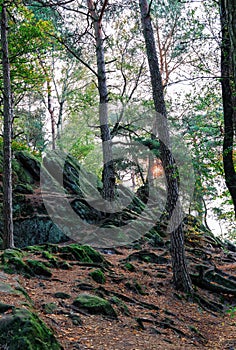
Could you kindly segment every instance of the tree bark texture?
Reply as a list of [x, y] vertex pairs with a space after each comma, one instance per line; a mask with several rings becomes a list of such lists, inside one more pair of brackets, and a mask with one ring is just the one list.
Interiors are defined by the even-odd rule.
[[[236, 46], [234, 46], [235, 40], [230, 40], [234, 33], [235, 35], [236, 28], [234, 28], [236, 21], [232, 19], [233, 4], [236, 1], [221, 0], [220, 6], [222, 37], [221, 54], [221, 72], [222, 78], [221, 78], [224, 120], [224, 129], [223, 152], [223, 160], [226, 185], [229, 191], [233, 201], [235, 216], [236, 218], [236, 173], [234, 163], [234, 153], [233, 155], [234, 141], [236, 130], [236, 96], [234, 68], [234, 60], [236, 52]], [[234, 7], [234, 12], [236, 11]]]
[[4, 2], [2, 6], [1, 21], [1, 34], [2, 56], [3, 84], [3, 109], [4, 119], [3, 142], [3, 249], [14, 247], [13, 224], [12, 201], [12, 169], [11, 158], [12, 160], [11, 151], [12, 125], [12, 107], [11, 92], [10, 69], [8, 46], [8, 24], [6, 4]]
[[93, 19], [96, 42], [97, 73], [98, 87], [100, 100], [99, 113], [100, 126], [102, 143], [103, 157], [103, 172], [102, 177], [103, 187], [103, 191], [102, 191], [104, 199], [111, 201], [115, 198], [115, 175], [113, 158], [112, 151], [112, 144], [110, 130], [108, 120], [108, 94], [106, 77], [106, 73], [104, 51], [104, 42], [102, 28], [102, 19], [105, 8], [107, 4], [106, 0], [104, 1], [100, 16], [97, 12], [93, 0], [87, 0], [89, 12]]
[[173, 272], [174, 284], [177, 289], [192, 294], [192, 283], [188, 272], [184, 246], [184, 241], [181, 216], [181, 210], [179, 200], [178, 176], [177, 175], [178, 170], [173, 157], [170, 146], [170, 140], [167, 119], [166, 107], [164, 97], [161, 74], [160, 75], [159, 65], [150, 13], [149, 4], [148, 6], [147, 0], [139, 0], [143, 30], [151, 79], [152, 91], [156, 114], [155, 127], [156, 131], [154, 136], [158, 135], [160, 143], [160, 152], [167, 183], [167, 201], [166, 210], [170, 221], [171, 239], [171, 251]]

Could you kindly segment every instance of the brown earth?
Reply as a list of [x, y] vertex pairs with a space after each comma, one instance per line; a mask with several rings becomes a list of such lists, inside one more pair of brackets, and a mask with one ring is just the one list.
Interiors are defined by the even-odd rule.
[[[224, 305], [224, 311], [219, 313], [204, 309], [195, 302], [187, 301], [185, 295], [174, 290], [172, 282], [171, 264], [159, 265], [145, 262], [131, 261], [136, 270], [132, 272], [125, 269], [122, 260], [135, 251], [125, 247], [117, 249], [116, 254], [102, 254], [112, 265], [104, 270], [106, 277], [106, 284], [99, 284], [94, 281], [89, 274], [95, 267], [74, 262], [71, 270], [51, 269], [53, 274], [51, 278], [40, 277], [26, 278], [20, 275], [11, 275], [0, 273], [5, 282], [15, 286], [18, 281], [32, 299], [34, 308], [42, 319], [53, 329], [57, 338], [66, 350], [85, 349], [108, 350], [155, 350], [182, 349], [187, 350], [194, 349], [231, 350], [236, 349], [236, 310], [230, 314], [225, 312], [226, 310], [235, 308], [236, 300], [234, 296], [222, 296], [205, 290], [197, 289], [198, 293], [208, 300], [220, 302]], [[116, 296], [125, 303], [128, 309], [113, 304], [119, 318], [113, 319], [98, 315], [89, 315], [86, 311], [78, 309], [72, 306], [72, 302], [80, 292], [99, 295], [109, 300]], [[25, 302], [24, 296], [0, 292], [0, 302], [22, 306]], [[236, 276], [236, 263], [221, 263], [220, 254], [214, 256], [217, 266], [222, 270]], [[56, 309], [51, 313], [46, 313], [43, 305], [51, 302], [56, 303]], [[67, 299], [56, 298], [54, 294], [58, 291], [70, 294], [71, 298]], [[162, 248], [151, 250], [158, 255], [164, 252]], [[37, 255], [31, 254], [30, 258], [38, 259]], [[77, 316], [77, 322], [73, 322], [73, 316]], [[135, 284], [136, 288], [132, 288]]]

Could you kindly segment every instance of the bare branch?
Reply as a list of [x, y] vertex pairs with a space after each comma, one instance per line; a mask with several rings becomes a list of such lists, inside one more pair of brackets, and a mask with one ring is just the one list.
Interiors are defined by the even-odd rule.
[[176, 84], [184, 82], [197, 80], [202, 79], [220, 79], [223, 77], [219, 76], [202, 76], [198, 77], [191, 78], [181, 79], [167, 84], [166, 86], [170, 86]]
[[82, 59], [80, 57], [75, 51], [74, 53], [74, 50], [70, 48], [70, 46], [61, 39], [56, 36], [52, 35], [55, 39], [67, 49], [73, 56], [87, 68], [97, 77], [98, 77], [98, 75], [96, 71], [87, 63]]

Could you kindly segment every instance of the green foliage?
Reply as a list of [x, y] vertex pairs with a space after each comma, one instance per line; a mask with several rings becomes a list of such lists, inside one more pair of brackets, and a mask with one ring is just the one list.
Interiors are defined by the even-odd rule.
[[174, 127], [178, 129], [183, 134], [183, 139], [188, 146], [192, 161], [195, 178], [195, 182], [194, 195], [191, 210], [197, 212], [199, 217], [203, 217], [205, 210], [203, 201], [205, 197], [212, 200], [218, 198], [219, 194], [216, 187], [216, 182], [219, 181], [223, 174], [223, 170], [221, 150], [222, 139], [223, 119], [221, 103], [221, 98], [217, 84], [212, 84], [211, 88], [206, 86], [197, 97], [195, 92], [186, 95], [186, 98], [181, 107], [185, 112], [180, 120], [177, 122], [173, 120]]
[[52, 44], [52, 40], [48, 34], [53, 32], [53, 27], [50, 21], [37, 20], [31, 11], [21, 4], [13, 11], [9, 21], [9, 47], [10, 59], [12, 63], [11, 68], [11, 76], [12, 90], [16, 93], [24, 93], [26, 90], [26, 86], [28, 88], [40, 89], [45, 80], [45, 78], [39, 64], [39, 58], [42, 60], [48, 47]]

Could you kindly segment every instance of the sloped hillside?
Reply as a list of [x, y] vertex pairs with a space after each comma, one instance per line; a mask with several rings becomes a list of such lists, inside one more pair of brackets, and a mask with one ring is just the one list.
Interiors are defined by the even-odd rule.
[[[89, 247], [73, 243], [69, 244], [30, 246], [22, 250], [7, 250], [1, 253], [0, 280], [0, 324], [2, 349], [6, 349], [6, 339], [10, 339], [11, 349], [18, 349], [19, 339], [23, 342], [24, 349], [46, 349], [49, 341], [57, 349], [52, 333], [64, 349], [72, 350], [79, 349], [115, 349], [119, 350], [166, 349], [234, 349], [236, 345], [236, 288], [236, 261], [234, 253], [213, 245], [206, 248], [198, 241], [198, 247], [190, 241], [187, 248], [188, 259], [191, 267], [191, 274], [196, 280], [194, 297], [190, 299], [188, 296], [173, 289], [170, 257], [167, 248], [168, 242], [164, 240], [164, 245], [153, 247], [148, 239], [134, 247], [125, 247], [96, 251]], [[17, 319], [24, 320], [33, 316], [25, 315], [26, 309], [48, 328], [47, 335], [37, 336], [40, 345], [27, 346], [32, 340], [32, 328], [26, 334], [24, 324], [14, 331], [14, 340], [9, 333], [8, 322], [15, 324]], [[199, 266], [207, 266], [202, 285], [198, 287], [200, 275]], [[216, 291], [216, 287], [227, 288], [232, 291]], [[220, 276], [220, 280], [211, 281], [213, 276]], [[206, 279], [214, 289], [206, 287]]]
[[[109, 237], [105, 237], [104, 247], [96, 250], [87, 245], [82, 245], [64, 234], [53, 222], [47, 212], [40, 188], [40, 162], [22, 151], [15, 155], [14, 166], [14, 222], [16, 249], [0, 252], [0, 349], [21, 349], [28, 350], [55, 349], [115, 349], [119, 350], [164, 349], [235, 349], [236, 342], [236, 246], [224, 244], [192, 216], [185, 216], [184, 227], [187, 257], [195, 290], [193, 297], [174, 291], [172, 283], [172, 271], [169, 250], [170, 241], [166, 231], [165, 223], [157, 223], [147, 234], [135, 236], [132, 243], [109, 248]], [[145, 219], [144, 204], [139, 198], [134, 197], [130, 205], [121, 212], [109, 215], [101, 210], [94, 209], [85, 198], [91, 191], [92, 185], [95, 192], [101, 190], [101, 183], [92, 175], [83, 174], [90, 181], [83, 187], [89, 191], [86, 195], [81, 189], [79, 178], [84, 171], [74, 159], [69, 157], [65, 161], [63, 184], [65, 193], [76, 214], [85, 221], [109, 228], [118, 227], [122, 229], [129, 220]], [[51, 156], [45, 164], [44, 193], [54, 206], [58, 195], [59, 173], [61, 158]]]

